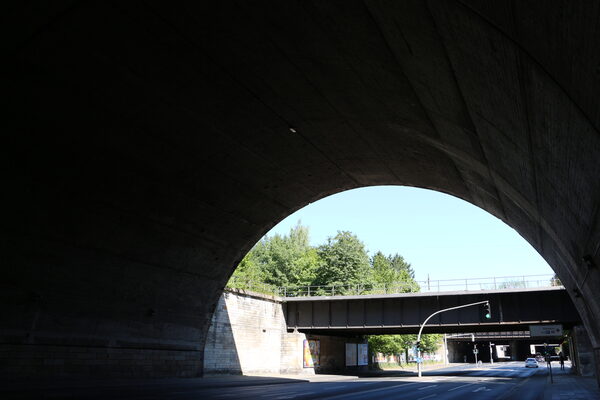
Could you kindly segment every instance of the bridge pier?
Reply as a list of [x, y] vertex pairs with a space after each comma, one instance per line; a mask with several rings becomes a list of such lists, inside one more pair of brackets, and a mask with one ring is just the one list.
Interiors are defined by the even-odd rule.
[[598, 373], [598, 362], [600, 355], [600, 349], [594, 349], [584, 326], [578, 325], [573, 327], [572, 332], [573, 347], [574, 353], [572, 356], [576, 371], [580, 376], [594, 376], [595, 372], [597, 377], [600, 376]]

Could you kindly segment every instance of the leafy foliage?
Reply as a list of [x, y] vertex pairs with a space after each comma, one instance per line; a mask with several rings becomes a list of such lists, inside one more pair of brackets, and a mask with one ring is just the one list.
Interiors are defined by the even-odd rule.
[[405, 346], [404, 342], [402, 337], [407, 335], [373, 335], [368, 337], [369, 348], [372, 352], [377, 353], [381, 353], [386, 355], [390, 355], [399, 354], [403, 352], [412, 346]]
[[[326, 244], [316, 247], [310, 245], [308, 228], [299, 223], [285, 235], [267, 236], [257, 243], [241, 262], [228, 283], [228, 287], [262, 291], [265, 286], [271, 292], [277, 287], [286, 287], [286, 293], [299, 293], [306, 292], [306, 286], [335, 286], [335, 294], [353, 293], [375, 293], [375, 288], [386, 292], [391, 288], [396, 292], [410, 292], [419, 291], [419, 287], [414, 279], [414, 272], [409, 264], [399, 254], [386, 256], [379, 251], [370, 259], [364, 245], [355, 234], [347, 231], [340, 231], [334, 236], [328, 238]], [[312, 293], [327, 293], [327, 289], [313, 289]]]
[[414, 279], [414, 272], [409, 264], [405, 261], [403, 257], [397, 254], [393, 256], [385, 256], [382, 252], [378, 252], [371, 258], [372, 270], [372, 280], [375, 287], [382, 288], [394, 288], [396, 292], [416, 292], [420, 290], [419, 286]]
[[255, 252], [250, 251], [241, 261], [236, 270], [230, 279], [227, 286], [231, 288], [244, 289], [252, 289], [253, 285], [259, 282], [264, 282], [264, 273], [260, 266]]
[[315, 282], [316, 285], [331, 285], [340, 286], [345, 285], [368, 284], [370, 280], [370, 268], [369, 259], [363, 243], [353, 233], [346, 231], [338, 232], [336, 236], [328, 238], [327, 243], [319, 247], [318, 253], [323, 261], [317, 271]]
[[239, 287], [241, 282], [248, 282], [247, 288], [263, 283], [275, 286], [306, 285], [312, 284], [321, 261], [316, 249], [309, 245], [309, 229], [298, 224], [290, 230], [289, 234], [284, 236], [278, 235], [263, 238], [243, 259], [229, 281], [228, 287]]
[[[422, 351], [426, 353], [432, 353], [436, 351], [439, 347], [440, 342], [443, 336], [440, 334], [426, 334], [421, 336], [421, 343]], [[416, 341], [416, 336], [415, 339]]]
[[[372, 352], [388, 355], [399, 354], [407, 351], [415, 346], [417, 339], [417, 335], [411, 334], [406, 335], [373, 335], [368, 337], [369, 348], [370, 348]], [[428, 353], [434, 353], [439, 347], [442, 335], [438, 334], [426, 334], [421, 336], [421, 341], [422, 351]]]

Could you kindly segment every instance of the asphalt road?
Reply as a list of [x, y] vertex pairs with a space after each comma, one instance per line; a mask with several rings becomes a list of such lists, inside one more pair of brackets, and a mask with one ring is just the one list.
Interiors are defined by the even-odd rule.
[[414, 373], [396, 372], [375, 373], [367, 377], [321, 375], [293, 378], [252, 377], [245, 379], [230, 377], [210, 379], [153, 380], [102, 382], [49, 381], [45, 386], [38, 382], [18, 382], [8, 386], [0, 384], [0, 399], [117, 399], [156, 400], [160, 399], [187, 400], [226, 400], [259, 399], [263, 400], [362, 399], [378, 399], [437, 400], [458, 399], [479, 400], [496, 399], [505, 400], [510, 399], [529, 400], [542, 399], [549, 372], [543, 364], [537, 369], [526, 369], [523, 362], [509, 362], [475, 368], [471, 365], [461, 365], [457, 367], [425, 371], [423, 378], [417, 378]]
[[[511, 362], [485, 366], [479, 369], [471, 368], [449, 368], [426, 373], [421, 379], [411, 376], [383, 376], [342, 380], [284, 384], [231, 388], [214, 388], [202, 392], [202, 399], [259, 399], [270, 400], [349, 399], [397, 399], [418, 400], [433, 399], [437, 400], [456, 399], [516, 399], [531, 400], [541, 398], [547, 378], [548, 370], [542, 365], [538, 369], [524, 368], [524, 362]], [[181, 393], [183, 399], [192, 398], [190, 393]]]

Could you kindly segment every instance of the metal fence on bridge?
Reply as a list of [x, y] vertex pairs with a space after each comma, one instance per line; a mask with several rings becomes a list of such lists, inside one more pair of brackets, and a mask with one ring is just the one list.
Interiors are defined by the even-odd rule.
[[285, 297], [328, 296], [347, 295], [369, 295], [396, 294], [416, 292], [426, 293], [431, 292], [464, 291], [472, 292], [508, 289], [518, 289], [541, 288], [562, 286], [561, 282], [551, 274], [543, 275], [528, 275], [454, 279], [417, 281], [409, 284], [403, 282], [380, 286], [370, 284], [315, 286], [295, 286], [279, 287], [263, 283], [244, 282], [233, 287], [243, 289]]
[[411, 284], [405, 283], [399, 283], [382, 286], [377, 286], [368, 284], [348, 285], [312, 286], [280, 287], [276, 288], [276, 294], [283, 297], [354, 295], [368, 295], [395, 294], [415, 292], [425, 293], [430, 292], [463, 291], [483, 291], [509, 289], [521, 289], [554, 287], [563, 285], [551, 274], [543, 275], [529, 275], [455, 279], [417, 281]]

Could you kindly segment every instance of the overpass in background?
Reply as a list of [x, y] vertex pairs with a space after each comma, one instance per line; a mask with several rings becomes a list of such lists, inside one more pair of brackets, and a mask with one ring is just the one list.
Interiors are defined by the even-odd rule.
[[486, 300], [491, 303], [492, 317], [486, 321], [482, 311], [482, 307], [476, 306], [445, 312], [437, 315], [428, 321], [424, 333], [483, 332], [520, 331], [529, 330], [529, 325], [541, 324], [560, 323], [567, 329], [581, 323], [580, 317], [564, 287], [547, 287], [524, 289], [504, 289], [470, 292], [461, 291], [345, 296], [310, 296], [285, 298], [284, 311], [288, 328], [316, 334], [337, 335], [380, 334], [398, 334], [417, 333], [420, 325], [428, 316], [438, 310]]

